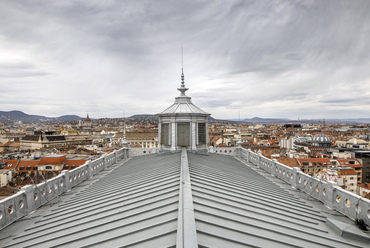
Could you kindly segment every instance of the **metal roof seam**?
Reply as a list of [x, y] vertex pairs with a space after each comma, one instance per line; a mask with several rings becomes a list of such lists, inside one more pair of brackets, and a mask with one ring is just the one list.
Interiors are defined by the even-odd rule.
[[198, 243], [197, 238], [195, 222], [194, 211], [192, 196], [192, 191], [191, 187], [188, 161], [187, 152], [185, 146], [181, 150], [181, 173], [180, 180], [179, 201], [178, 224], [176, 247], [179, 248], [191, 248], [198, 247]]

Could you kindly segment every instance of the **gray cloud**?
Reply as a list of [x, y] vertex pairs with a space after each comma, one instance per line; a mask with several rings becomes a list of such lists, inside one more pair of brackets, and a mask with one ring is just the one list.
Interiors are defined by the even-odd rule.
[[[3, 106], [4, 110], [20, 109], [35, 114], [43, 113], [50, 116], [69, 114], [85, 115], [88, 111], [92, 117], [120, 117], [125, 110], [127, 115], [139, 113], [158, 113], [171, 104], [179, 86], [181, 61], [180, 50], [184, 46], [184, 61], [186, 81], [193, 102], [218, 118], [234, 118], [236, 108], [246, 117], [260, 116], [297, 118], [310, 117], [363, 117], [370, 114], [368, 98], [370, 90], [370, 49], [370, 3], [366, 1], [271, 1], [267, 0], [219, 1], [111, 1], [9, 1], [0, 3], [0, 43], [0, 81], [3, 99], [10, 103]], [[33, 104], [23, 99], [35, 96], [36, 91], [42, 98], [33, 100]], [[10, 100], [22, 95], [15, 104]]]

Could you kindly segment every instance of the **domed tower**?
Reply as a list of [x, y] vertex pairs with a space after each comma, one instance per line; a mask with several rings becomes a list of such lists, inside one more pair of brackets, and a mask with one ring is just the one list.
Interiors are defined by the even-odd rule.
[[201, 151], [203, 152], [207, 150], [208, 136], [208, 118], [211, 114], [207, 113], [196, 106], [191, 102], [191, 98], [184, 93], [188, 90], [185, 86], [183, 69], [182, 71], [181, 78], [181, 85], [178, 89], [181, 94], [175, 98], [175, 103], [160, 113], [156, 114], [159, 118], [158, 131], [158, 143], [161, 151], [166, 150], [174, 151], [179, 150], [183, 147], [185, 147], [189, 150], [194, 151]]
[[328, 136], [322, 133], [315, 135], [312, 142], [313, 146], [324, 147], [331, 147], [332, 145], [332, 143]]

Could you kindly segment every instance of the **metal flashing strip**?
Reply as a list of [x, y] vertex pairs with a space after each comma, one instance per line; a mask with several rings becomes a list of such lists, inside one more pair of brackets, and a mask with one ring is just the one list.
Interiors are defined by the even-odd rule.
[[190, 179], [189, 168], [187, 153], [186, 149], [184, 146], [181, 151], [181, 172], [180, 181], [179, 200], [178, 223], [177, 237], [176, 248], [189, 248], [198, 247], [196, 230], [194, 212]]

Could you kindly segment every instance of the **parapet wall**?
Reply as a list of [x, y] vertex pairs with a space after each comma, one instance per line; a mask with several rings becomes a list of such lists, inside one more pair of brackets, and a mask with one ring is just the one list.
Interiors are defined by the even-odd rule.
[[90, 178], [104, 169], [106, 169], [121, 159], [128, 157], [128, 148], [121, 148], [123, 149], [113, 151], [111, 154], [104, 155], [97, 159], [92, 161], [88, 161], [83, 165], [69, 171], [67, 170], [62, 171], [60, 175], [36, 185], [29, 185], [21, 188], [21, 190], [16, 194], [6, 198], [0, 201], [0, 230], [17, 220], [31, 213], [51, 200], [56, 198], [73, 187]]

